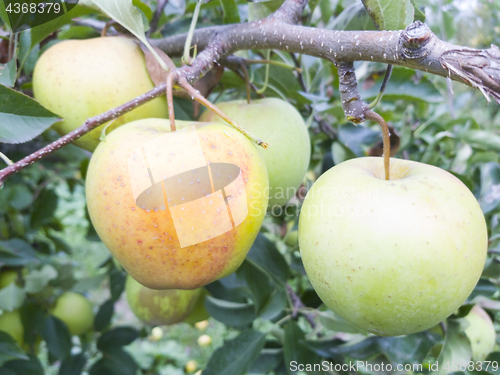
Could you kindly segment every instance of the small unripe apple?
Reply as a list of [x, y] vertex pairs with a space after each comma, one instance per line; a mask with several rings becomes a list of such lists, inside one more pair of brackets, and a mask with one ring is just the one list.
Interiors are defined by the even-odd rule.
[[470, 341], [472, 350], [472, 361], [484, 361], [489, 353], [493, 351], [496, 340], [496, 330], [490, 317], [482, 308], [477, 305], [476, 304], [464, 319], [468, 324], [467, 328], [465, 328], [465, 332]]
[[129, 305], [138, 319], [147, 324], [154, 325], [169, 325], [181, 322], [191, 313], [201, 292], [201, 289], [189, 290], [177, 290], [173, 289], [161, 290], [153, 290], [142, 285], [135, 280], [129, 275], [126, 282], [126, 294]]
[[0, 316], [0, 331], [3, 331], [7, 333], [15, 339], [22, 348], [24, 341], [24, 328], [21, 320], [21, 316], [19, 310], [15, 310], [10, 312], [5, 311], [4, 310]]
[[[68, 40], [57, 43], [42, 54], [35, 67], [33, 75], [33, 84], [34, 96], [43, 106], [62, 117], [63, 121], [54, 124], [53, 128], [62, 136], [83, 125], [87, 119], [123, 104], [153, 89], [154, 85], [147, 70], [144, 55], [138, 45], [129, 39], [121, 37], [102, 37], [83, 40]], [[139, 119], [152, 117], [167, 118], [168, 112], [165, 97], [155, 99], [115, 119], [106, 130], [106, 134], [125, 123]], [[108, 123], [98, 127], [75, 141], [76, 145], [92, 152], [97, 147], [103, 129]]]
[[73, 292], [65, 292], [56, 300], [54, 308], [52, 310], [52, 315], [53, 315], [62, 321], [67, 325], [69, 330], [72, 335], [80, 335], [90, 330], [93, 326], [94, 321], [93, 308], [89, 300], [80, 294]]
[[133, 278], [146, 287], [153, 289], [196, 289], [232, 273], [240, 266], [256, 237], [266, 214], [268, 179], [265, 165], [255, 145], [238, 131], [220, 124], [176, 121], [177, 131], [171, 134], [169, 121], [160, 119], [144, 119], [127, 124], [115, 130], [98, 146], [91, 159], [87, 174], [86, 196], [90, 217], [99, 236], [110, 251]]
[[437, 324], [455, 311], [467, 298], [476, 284], [484, 267], [488, 241], [486, 224], [480, 207], [475, 198], [465, 185], [451, 174], [439, 168], [407, 160], [391, 159], [389, 180], [384, 180], [383, 159], [370, 157], [349, 160], [334, 167], [322, 175], [307, 194], [301, 211], [299, 223], [299, 245], [306, 272], [317, 294], [329, 308], [350, 322], [370, 332], [383, 336], [403, 335], [424, 330]]
[[196, 371], [198, 367], [197, 361], [191, 360], [186, 363], [185, 370], [187, 373], [191, 373]]
[[[265, 161], [269, 177], [269, 208], [284, 205], [293, 197], [300, 185], [308, 168], [311, 153], [310, 138], [305, 124], [299, 112], [289, 103], [277, 98], [255, 99], [249, 104], [244, 100], [217, 103], [217, 107], [228, 116], [252, 133], [270, 145], [268, 149], [258, 148]], [[210, 110], [206, 110], [200, 117], [200, 121], [216, 121], [226, 124], [222, 119]]]
[[205, 347], [211, 344], [212, 342], [212, 338], [208, 335], [204, 334], [199, 337], [197, 341], [198, 345], [202, 347]]

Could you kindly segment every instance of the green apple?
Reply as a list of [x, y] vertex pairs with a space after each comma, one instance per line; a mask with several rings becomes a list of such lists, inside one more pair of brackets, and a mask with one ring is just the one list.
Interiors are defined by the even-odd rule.
[[482, 308], [477, 305], [476, 304], [464, 319], [469, 325], [465, 328], [465, 332], [470, 341], [472, 350], [472, 361], [484, 361], [488, 354], [494, 350], [496, 339], [496, 332], [492, 321], [490, 317]]
[[478, 281], [484, 266], [487, 251], [488, 237], [484, 216], [475, 198], [465, 185], [448, 172], [433, 166], [405, 160], [391, 159], [389, 180], [385, 180], [383, 158], [368, 157], [349, 160], [330, 169], [318, 179], [306, 196], [299, 219], [299, 245], [306, 272], [317, 294], [329, 308], [349, 321], [370, 332], [383, 336], [403, 335], [424, 330], [433, 326], [451, 314], [465, 301]]
[[80, 335], [90, 330], [93, 326], [94, 320], [93, 307], [89, 300], [80, 294], [73, 292], [64, 292], [56, 301], [51, 314], [58, 318], [68, 326], [69, 330], [72, 335]]
[[[103, 37], [84, 40], [68, 40], [57, 43], [42, 54], [35, 67], [33, 75], [33, 88], [35, 98], [45, 107], [62, 117], [63, 121], [57, 123], [52, 127], [61, 135], [65, 135], [83, 125], [87, 119], [123, 104], [154, 88], [146, 67], [144, 55], [138, 45], [129, 39], [121, 37]], [[168, 117], [166, 98], [157, 98], [115, 119], [107, 129], [107, 133], [127, 122], [144, 118], [157, 117], [164, 118]], [[94, 150], [98, 144], [103, 128], [108, 124], [104, 124], [73, 142], [78, 146], [90, 151]]]
[[126, 294], [129, 305], [134, 314], [144, 323], [152, 325], [169, 325], [181, 322], [192, 312], [201, 293], [201, 289], [189, 290], [180, 290], [176, 289], [158, 290], [150, 289], [140, 284], [129, 275], [126, 282]]
[[[259, 148], [260, 152], [265, 161], [269, 176], [269, 207], [272, 211], [274, 206], [281, 206], [287, 203], [294, 195], [302, 182], [309, 165], [311, 153], [310, 138], [305, 124], [299, 112], [288, 102], [275, 98], [253, 100], [249, 105], [244, 99], [216, 104], [218, 108], [249, 131], [271, 145], [267, 149]], [[200, 116], [200, 121], [216, 121], [226, 124], [223, 120], [211, 111], [207, 110]]]
[[3, 311], [0, 316], [0, 331], [4, 331], [14, 338], [19, 344], [22, 347], [24, 343], [24, 328], [21, 320], [21, 316], [19, 310], [15, 310], [11, 312]]
[[135, 280], [150, 289], [196, 289], [232, 273], [240, 266], [256, 237], [266, 214], [268, 180], [265, 164], [255, 145], [240, 133], [232, 128], [219, 124], [176, 121], [178, 130], [171, 134], [169, 121], [160, 119], [144, 119], [127, 124], [115, 130], [98, 146], [91, 159], [87, 174], [86, 196], [89, 213], [98, 235], [113, 255]]

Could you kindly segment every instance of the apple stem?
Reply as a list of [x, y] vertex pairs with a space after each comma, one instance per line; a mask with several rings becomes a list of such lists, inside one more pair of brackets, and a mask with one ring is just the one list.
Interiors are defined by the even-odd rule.
[[368, 109], [365, 113], [365, 118], [376, 122], [380, 125], [382, 129], [383, 139], [383, 153], [384, 161], [385, 179], [390, 181], [390, 135], [389, 128], [387, 124], [383, 118], [377, 113]]
[[175, 73], [171, 73], [167, 75], [166, 84], [166, 95], [167, 99], [168, 109], [170, 124], [171, 131], [174, 132], [176, 131], [175, 118], [174, 108], [173, 95], [173, 82]]
[[245, 63], [242, 60], [241, 64], [241, 68], [243, 72], [246, 86], [246, 90], [247, 102], [249, 105], [251, 101], [251, 93], [250, 76], [249, 78], [248, 70]]
[[[265, 78], [263, 86], [259, 89], [258, 89], [256, 93], [259, 94], [263, 94], [266, 90], [268, 85], [269, 73], [270, 63], [266, 64], [265, 73]], [[267, 61], [270, 61], [270, 52], [272, 51], [268, 49], [266, 52], [266, 57]]]
[[110, 20], [107, 22], [106, 23], [101, 32], [101, 37], [106, 37], [108, 32], [110, 28], [115, 22], [114, 20]]
[[10, 166], [10, 165], [14, 164], [13, 163], [7, 156], [0, 152], [0, 159], [2, 159], [6, 164]]
[[[214, 112], [237, 130], [244, 135], [254, 143], [266, 149], [267, 149], [269, 145], [255, 136], [226, 115], [216, 106], [201, 95], [199, 91], [195, 89], [190, 85], [185, 77], [179, 77], [178, 84], [190, 94], [192, 98]], [[170, 106], [169, 109], [170, 112]]]

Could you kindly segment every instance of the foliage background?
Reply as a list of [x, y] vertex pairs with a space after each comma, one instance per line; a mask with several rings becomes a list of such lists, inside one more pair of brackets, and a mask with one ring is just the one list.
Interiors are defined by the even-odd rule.
[[[284, 240], [287, 233], [296, 229], [301, 200], [294, 198], [285, 212], [270, 213], [246, 261], [236, 273], [207, 287], [214, 297], [206, 300], [206, 306], [211, 315], [208, 328], [200, 330], [184, 323], [163, 328], [164, 336], [158, 340], [151, 336], [151, 327], [143, 326], [131, 313], [123, 294], [125, 274], [96, 236], [86, 212], [84, 182], [90, 154], [71, 145], [13, 176], [0, 191], [0, 265], [2, 269], [26, 267], [29, 271], [21, 283], [13, 284], [0, 292], [0, 309], [6, 311], [21, 308], [28, 346], [22, 350], [5, 334], [0, 333], [0, 375], [71, 374], [145, 374], [180, 375], [189, 360], [195, 360], [204, 374], [286, 374], [291, 372], [286, 364], [293, 360], [303, 363], [320, 363], [323, 358], [336, 364], [365, 359], [371, 363], [424, 364], [423, 372], [427, 374], [433, 361], [470, 361], [470, 344], [463, 333], [462, 318], [474, 303], [481, 303], [498, 326], [500, 268], [499, 263], [500, 239], [500, 122], [499, 105], [488, 104], [480, 92], [442, 78], [396, 67], [378, 110], [395, 130], [394, 144], [399, 144], [396, 156], [435, 165], [451, 172], [463, 181], [477, 197], [486, 216], [491, 238], [489, 258], [480, 282], [461, 310], [446, 322], [446, 336], [440, 327], [413, 335], [389, 338], [367, 335], [324, 308], [305, 276], [297, 244]], [[302, 68], [302, 74], [279, 66], [271, 66], [265, 96], [286, 98], [299, 110], [308, 124], [313, 150], [309, 171], [304, 181], [306, 190], [328, 168], [350, 158], [379, 152], [381, 136], [378, 125], [368, 122], [356, 127], [346, 121], [339, 101], [337, 72], [331, 63], [315, 58], [272, 51], [271, 59]], [[414, 0], [414, 6], [425, 14], [425, 20], [439, 37], [454, 43], [481, 48], [500, 43], [500, 2], [493, 0]], [[59, 24], [24, 31], [18, 36], [17, 65], [7, 59], [8, 35], [1, 33], [0, 64], [11, 73], [0, 78], [0, 83], [15, 89], [31, 96], [31, 75], [38, 57], [50, 46], [64, 39], [84, 39], [100, 35], [88, 20], [107, 22], [107, 17], [77, 7], [79, 23], [67, 19]], [[344, 30], [375, 29], [360, 2], [343, 0], [316, 0], [310, 2], [303, 19], [305, 25]], [[49, 310], [56, 298], [67, 289], [87, 295], [95, 307], [95, 330], [82, 337], [70, 337], [65, 326], [50, 315]], [[276, 2], [250, 3], [239, 0], [213, 0], [203, 5], [198, 27], [245, 21], [266, 13]], [[152, 38], [187, 32], [196, 1], [170, 0]], [[385, 69], [383, 64], [360, 62], [355, 65], [363, 99], [369, 101], [377, 95]], [[214, 102], [245, 97], [245, 82], [227, 69], [209, 98]], [[15, 161], [57, 138], [53, 131], [47, 131], [30, 142], [16, 145], [0, 144], [0, 151]], [[292, 310], [285, 287], [288, 282], [304, 303], [295, 319], [275, 325]], [[194, 119], [191, 101], [176, 98], [176, 114], [178, 119]], [[264, 86], [266, 66], [257, 64], [249, 67], [252, 82], [259, 87]], [[156, 1], [135, 1], [148, 23], [156, 7]], [[203, 333], [213, 338], [212, 345], [202, 347], [196, 342]], [[262, 59], [266, 51], [240, 52], [245, 57]], [[317, 325], [313, 328], [303, 316], [311, 311], [317, 316]], [[500, 352], [493, 352], [488, 359], [500, 361]], [[486, 373], [465, 368], [464, 373]], [[38, 354], [34, 349], [42, 338]], [[361, 373], [374, 373], [365, 368]]]

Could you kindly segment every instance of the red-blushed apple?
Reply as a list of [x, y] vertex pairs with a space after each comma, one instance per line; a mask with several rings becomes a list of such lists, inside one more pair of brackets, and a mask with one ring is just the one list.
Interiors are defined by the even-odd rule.
[[150, 289], [142, 285], [136, 281], [129, 275], [126, 282], [126, 294], [129, 305], [138, 319], [147, 324], [152, 325], [169, 325], [181, 322], [188, 317], [193, 310], [200, 295], [202, 289], [186, 290], [171, 289], [161, 290]]
[[233, 128], [219, 124], [176, 121], [178, 131], [170, 132], [170, 121], [159, 119], [144, 119], [127, 124], [110, 133], [93, 154], [87, 174], [86, 196], [90, 217], [99, 236], [110, 251], [133, 278], [146, 287], [153, 289], [196, 289], [234, 272], [243, 261], [257, 235], [266, 213], [268, 180], [265, 164], [255, 145]]
[[[240, 100], [217, 103], [217, 107], [228, 116], [236, 121], [249, 131], [269, 144], [268, 149], [258, 148], [265, 161], [269, 177], [269, 209], [286, 204], [296, 193], [308, 169], [311, 153], [310, 139], [307, 128], [300, 113], [289, 103], [277, 98], [254, 99], [249, 105], [245, 100]], [[222, 119], [210, 110], [206, 110], [200, 117], [200, 121], [216, 121], [226, 124]]]
[[[123, 37], [102, 37], [83, 40], [68, 40], [57, 43], [42, 54], [35, 67], [33, 75], [33, 88], [35, 98], [46, 108], [63, 117], [63, 121], [57, 123], [52, 126], [60, 135], [64, 135], [83, 125], [87, 119], [123, 104], [153, 89], [154, 85], [147, 70], [144, 55], [139, 46], [131, 40]], [[106, 130], [108, 132], [128, 122], [139, 119], [152, 117], [165, 118], [169, 116], [165, 98], [157, 98], [113, 120]], [[98, 127], [75, 141], [75, 145], [92, 152], [97, 146], [103, 129], [108, 123]]]
[[93, 308], [89, 300], [80, 294], [73, 292], [65, 292], [56, 300], [55, 305], [52, 310], [52, 315], [53, 315], [62, 321], [67, 325], [69, 330], [72, 335], [80, 335], [90, 330], [93, 326], [94, 321]]
[[451, 314], [465, 301], [478, 281], [484, 266], [487, 250], [488, 238], [486, 224], [480, 207], [473, 195], [464, 184], [451, 174], [437, 167], [407, 160], [391, 159], [390, 180], [385, 180], [383, 158], [357, 158], [337, 165], [322, 175], [307, 194], [301, 211], [299, 223], [299, 244], [303, 262], [309, 279], [321, 299], [329, 308], [349, 321], [370, 332], [383, 336], [403, 335], [424, 330], [435, 325]]
[[476, 304], [464, 319], [468, 324], [465, 330], [465, 332], [470, 341], [472, 350], [472, 361], [484, 361], [489, 353], [493, 351], [496, 341], [496, 331], [490, 316], [482, 308], [477, 305]]

